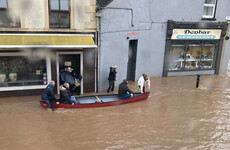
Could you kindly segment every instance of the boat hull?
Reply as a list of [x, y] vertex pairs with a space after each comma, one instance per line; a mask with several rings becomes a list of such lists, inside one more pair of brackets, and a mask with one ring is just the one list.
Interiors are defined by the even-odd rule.
[[[99, 95], [91, 96], [79, 97], [78, 99], [80, 100], [80, 104], [73, 104], [75, 105], [69, 104], [53, 104], [54, 108], [84, 108], [99, 107], [103, 107], [117, 105], [129, 103], [140, 101], [146, 100], [148, 98], [149, 94], [149, 92], [143, 94], [137, 93], [135, 93], [134, 96], [134, 97], [127, 99], [120, 99], [116, 96], [118, 95]], [[110, 96], [114, 98], [117, 97], [117, 99], [110, 101], [106, 102], [105, 98]], [[44, 108], [48, 108], [48, 106], [44, 101], [40, 101], [41, 106]], [[88, 99], [93, 99], [89, 102], [91, 103], [84, 102], [84, 99]], [[101, 103], [97, 100], [99, 99], [103, 101]], [[137, 94], [139, 95], [135, 96]]]

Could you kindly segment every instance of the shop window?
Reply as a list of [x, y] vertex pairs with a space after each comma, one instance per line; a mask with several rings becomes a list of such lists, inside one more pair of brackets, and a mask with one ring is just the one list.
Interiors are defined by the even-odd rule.
[[214, 0], [205, 0], [204, 6], [203, 17], [205, 19], [214, 19], [215, 15], [216, 3], [218, 1]]
[[70, 15], [69, 0], [51, 0], [49, 1], [50, 7], [50, 28], [70, 28]]
[[202, 48], [200, 44], [199, 45], [197, 44], [190, 44], [188, 47], [186, 54], [185, 63], [185, 69], [188, 70], [199, 69], [201, 54], [201, 50]]
[[0, 3], [0, 27], [20, 27], [20, 18], [15, 16], [11, 13], [10, 14], [11, 4], [11, 0], [1, 0]]
[[43, 85], [47, 84], [47, 70], [46, 59], [40, 59], [38, 60], [34, 59], [30, 59], [30, 57], [22, 56], [0, 56], [0, 87], [9, 87], [26, 86]]
[[203, 69], [209, 69], [213, 68], [214, 61], [215, 51], [215, 45], [213, 44], [208, 44], [204, 45], [203, 49], [203, 53], [201, 57], [201, 61], [200, 68]]
[[168, 70], [171, 71], [196, 70], [213, 69], [215, 68], [214, 63], [216, 55], [216, 45], [212, 43], [198, 42], [188, 42], [183, 44], [184, 43], [179, 44], [177, 43], [173, 43], [170, 50], [168, 60]]
[[167, 69], [172, 70], [182, 70], [184, 67], [185, 50], [185, 45], [181, 43], [182, 44], [180, 44], [176, 43], [178, 44], [173, 44], [170, 51], [169, 58], [169, 68]]

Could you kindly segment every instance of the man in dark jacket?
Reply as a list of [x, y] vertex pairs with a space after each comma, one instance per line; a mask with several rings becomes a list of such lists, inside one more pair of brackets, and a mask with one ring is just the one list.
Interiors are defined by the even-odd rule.
[[108, 93], [110, 92], [110, 88], [112, 92], [114, 89], [116, 77], [117, 71], [116, 72], [117, 66], [113, 66], [111, 67], [110, 68], [109, 77], [108, 78], [109, 82], [109, 86], [107, 90], [107, 94]]
[[53, 107], [52, 103], [56, 103], [57, 101], [54, 95], [54, 91], [55, 81], [52, 80], [48, 85], [43, 92], [43, 93], [41, 97], [42, 100], [46, 102], [49, 107], [54, 111], [54, 107]]
[[75, 81], [72, 75], [72, 72], [73, 70], [70, 66], [69, 68], [68, 66], [67, 71], [63, 71], [61, 74], [61, 78], [62, 82], [63, 83], [67, 82], [70, 86], [70, 91], [72, 95], [73, 93], [73, 91], [72, 91], [75, 85]]
[[61, 85], [60, 88], [60, 97], [59, 102], [62, 103], [66, 104], [70, 104], [74, 105], [74, 103], [70, 100], [71, 98], [71, 93], [69, 89], [69, 84], [68, 83], [64, 83], [64, 85]]
[[122, 99], [126, 99], [132, 97], [133, 96], [133, 92], [129, 89], [127, 85], [128, 83], [128, 82], [125, 78], [122, 83], [119, 84], [118, 96], [122, 98]]

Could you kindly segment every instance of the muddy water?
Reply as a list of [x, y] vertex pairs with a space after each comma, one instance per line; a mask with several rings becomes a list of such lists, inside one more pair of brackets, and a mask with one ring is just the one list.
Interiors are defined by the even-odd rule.
[[[151, 78], [151, 90], [150, 97], [145, 101], [115, 106], [100, 108], [68, 109], [58, 109], [54, 112], [42, 108], [39, 104], [40, 96], [22, 97], [16, 97], [0, 99], [0, 150], [71, 150], [75, 149], [82, 150], [119, 150], [132, 149], [143, 150], [166, 149], [177, 149], [182, 150], [199, 149], [203, 150], [208, 149], [230, 149], [230, 74], [224, 75], [201, 76], [199, 89], [195, 89], [196, 81], [196, 76], [157, 78]], [[138, 91], [136, 83], [130, 83], [131, 90]]]

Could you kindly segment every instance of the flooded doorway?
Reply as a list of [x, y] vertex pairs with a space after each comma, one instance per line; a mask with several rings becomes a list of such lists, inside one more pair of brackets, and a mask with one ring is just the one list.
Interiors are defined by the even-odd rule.
[[127, 80], [130, 80], [135, 81], [135, 77], [136, 65], [136, 60], [137, 50], [137, 46], [138, 40], [130, 40], [129, 43], [129, 52], [128, 57], [127, 72]]
[[[82, 53], [80, 52], [73, 53], [69, 52], [70, 53], [59, 52], [57, 55], [57, 61], [58, 59], [57, 68], [57, 82], [58, 84], [57, 89], [57, 93], [60, 94], [59, 87], [59, 85], [63, 84], [61, 80], [61, 73], [62, 71], [66, 71], [67, 68], [70, 67], [74, 70], [72, 71], [82, 76], [83, 72], [83, 64]], [[81, 79], [81, 86], [77, 88], [74, 89], [73, 93], [76, 94], [83, 93], [83, 82]]]

